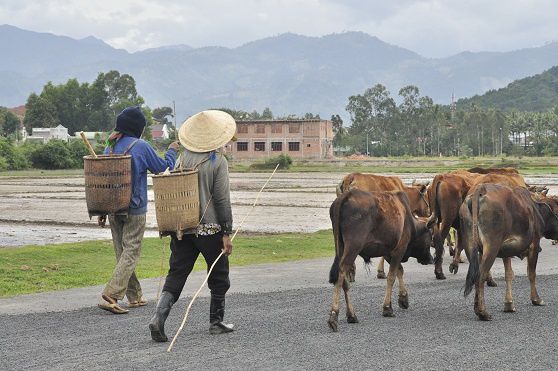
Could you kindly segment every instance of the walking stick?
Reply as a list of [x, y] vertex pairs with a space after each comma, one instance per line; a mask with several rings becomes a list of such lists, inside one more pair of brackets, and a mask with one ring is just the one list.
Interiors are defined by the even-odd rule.
[[[188, 306], [186, 310], [185, 315], [181, 324], [179, 328], [167, 350], [167, 353], [171, 351], [177, 338], [181, 332], [183, 328], [186, 323], [190, 310], [195, 300], [207, 282], [210, 275], [214, 267], [217, 262], [224, 254], [224, 249], [211, 266], [202, 284], [193, 297]], [[231, 243], [238, 233], [247, 217], [251, 213], [259, 199], [260, 195], [275, 173], [279, 166], [279, 163], [277, 165], [272, 173], [260, 190], [249, 212], [245, 215], [239, 226], [236, 230], [231, 239]]]

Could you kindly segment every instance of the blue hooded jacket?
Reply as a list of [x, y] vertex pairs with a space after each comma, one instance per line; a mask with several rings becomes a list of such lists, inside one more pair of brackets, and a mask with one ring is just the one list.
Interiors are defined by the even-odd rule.
[[[130, 149], [128, 153], [132, 158], [132, 195], [128, 213], [132, 215], [146, 214], [148, 201], [147, 196], [147, 170], [154, 174], [162, 173], [168, 168], [173, 169], [176, 159], [177, 152], [173, 149], [168, 149], [165, 155], [165, 160], [161, 159], [149, 143], [141, 139], [134, 137], [125, 135], [114, 144], [113, 154], [123, 154], [132, 143], [137, 140], [137, 143]], [[105, 154], [109, 153], [108, 146], [105, 150]]]

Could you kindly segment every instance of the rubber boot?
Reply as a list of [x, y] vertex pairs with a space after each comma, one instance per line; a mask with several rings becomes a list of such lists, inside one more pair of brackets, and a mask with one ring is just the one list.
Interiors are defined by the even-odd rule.
[[155, 313], [149, 324], [149, 328], [151, 332], [151, 336], [154, 341], [159, 342], [167, 342], [168, 338], [164, 331], [164, 325], [166, 320], [175, 301], [174, 296], [170, 292], [164, 291], [161, 294], [161, 295], [157, 304]]
[[232, 332], [234, 325], [230, 324], [225, 324], [222, 322], [224, 317], [225, 301], [225, 295], [212, 295], [210, 305], [210, 325], [209, 332], [213, 335]]

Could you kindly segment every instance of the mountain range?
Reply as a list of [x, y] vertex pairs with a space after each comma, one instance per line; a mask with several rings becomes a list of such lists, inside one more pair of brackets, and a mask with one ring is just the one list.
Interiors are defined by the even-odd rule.
[[458, 97], [467, 97], [504, 87], [514, 80], [537, 74], [558, 64], [558, 41], [543, 46], [506, 52], [464, 52], [445, 58], [426, 58], [410, 50], [386, 43], [376, 37], [360, 32], [349, 32], [318, 37], [309, 37], [288, 33], [251, 42], [235, 48], [215, 47], [192, 48], [184, 44], [148, 49], [133, 53], [117, 49], [94, 37], [79, 39], [24, 30], [8, 25], [0, 25], [0, 43], [2, 50], [0, 61], [0, 106], [15, 106], [24, 104], [31, 91], [39, 93], [46, 82], [61, 83], [75, 77], [81, 82], [94, 80], [98, 73], [114, 69], [134, 76], [139, 92], [151, 107], [170, 105], [176, 100], [177, 116], [181, 119], [202, 109], [224, 107], [249, 111], [270, 107], [275, 115], [318, 113], [324, 118], [336, 113], [344, 115], [348, 96], [363, 93], [365, 89], [379, 83], [386, 85], [395, 99], [401, 87], [410, 84], [418, 86], [422, 94], [432, 97], [436, 103], [449, 104], [453, 92]]

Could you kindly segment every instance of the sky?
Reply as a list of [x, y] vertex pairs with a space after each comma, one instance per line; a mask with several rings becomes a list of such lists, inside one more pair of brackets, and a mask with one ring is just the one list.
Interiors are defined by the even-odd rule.
[[558, 39], [558, 27], [554, 16], [558, 13], [558, 0], [348, 0], [344, 1], [326, 0], [94, 0], [0, 0], [0, 24], [8, 24], [29, 30], [81, 38], [92, 35], [103, 40], [114, 47], [126, 49], [131, 52], [166, 45], [185, 44], [193, 47], [214, 46], [236, 47], [251, 41], [288, 32], [311, 36], [320, 36], [348, 31], [361, 31], [377, 37], [386, 42], [412, 50], [426, 57], [444, 57], [464, 51], [504, 51], [540, 46]]

